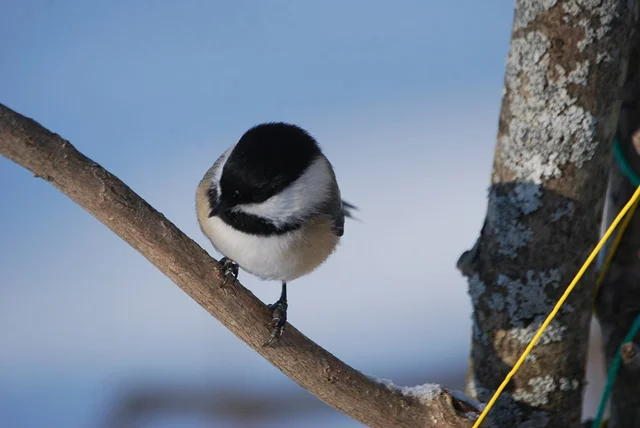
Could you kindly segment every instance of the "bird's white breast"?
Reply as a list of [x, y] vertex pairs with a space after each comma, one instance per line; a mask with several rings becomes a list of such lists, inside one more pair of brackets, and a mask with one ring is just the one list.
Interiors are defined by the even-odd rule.
[[301, 228], [282, 235], [266, 236], [251, 235], [234, 229], [216, 216], [205, 219], [202, 225], [203, 230], [218, 251], [235, 262], [244, 270], [265, 280], [271, 280], [290, 281], [310, 272], [324, 262], [334, 250], [340, 239], [330, 231], [330, 220], [318, 217]]

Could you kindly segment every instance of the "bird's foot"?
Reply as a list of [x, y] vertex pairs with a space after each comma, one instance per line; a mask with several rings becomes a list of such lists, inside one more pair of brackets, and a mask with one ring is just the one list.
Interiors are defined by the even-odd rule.
[[262, 346], [267, 346], [273, 343], [278, 342], [284, 331], [284, 327], [287, 321], [287, 310], [288, 306], [286, 294], [286, 283], [283, 283], [282, 288], [282, 293], [279, 299], [273, 304], [269, 304], [268, 307], [272, 315], [272, 319], [268, 326], [272, 328], [269, 340]]
[[269, 340], [263, 346], [267, 346], [278, 341], [283, 334], [285, 325], [287, 321], [287, 302], [276, 301], [276, 303], [268, 305], [269, 308], [272, 314], [272, 321], [268, 324], [272, 329]]
[[225, 288], [228, 284], [228, 282], [232, 280], [231, 285], [235, 285], [239, 271], [239, 267], [237, 263], [227, 257], [223, 257], [220, 261], [222, 265], [223, 275], [224, 279], [220, 287]]

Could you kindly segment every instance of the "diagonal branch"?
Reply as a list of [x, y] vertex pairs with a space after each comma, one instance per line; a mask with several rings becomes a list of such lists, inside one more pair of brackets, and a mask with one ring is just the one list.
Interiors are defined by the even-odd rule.
[[231, 293], [220, 290], [222, 276], [219, 264], [198, 245], [115, 176], [76, 150], [70, 143], [31, 120], [0, 104], [0, 154], [8, 158], [49, 182], [85, 209], [138, 251], [199, 304], [239, 338], [294, 381], [326, 403], [368, 426], [383, 427], [470, 427], [472, 422], [467, 416], [472, 408], [439, 387], [414, 388], [402, 391], [375, 381], [344, 363], [309, 339], [292, 326], [287, 325], [287, 333], [276, 347], [262, 347], [269, 334], [268, 324], [270, 315], [265, 305], [238, 282]]

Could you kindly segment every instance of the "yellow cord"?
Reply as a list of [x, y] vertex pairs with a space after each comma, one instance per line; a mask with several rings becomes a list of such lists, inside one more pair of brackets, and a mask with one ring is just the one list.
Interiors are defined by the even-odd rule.
[[[634, 214], [640, 200], [636, 200], [631, 207], [628, 213], [624, 218], [624, 220], [620, 226], [619, 231], [617, 232], [611, 247], [606, 256], [595, 282], [596, 286], [595, 293], [596, 298], [598, 296], [599, 290], [608, 270], [609, 266], [626, 230]], [[594, 302], [594, 312], [595, 310], [595, 300]]]
[[[640, 200], [638, 198], [633, 204], [624, 219], [606, 256], [595, 282], [596, 287], [594, 293], [594, 298], [593, 313], [596, 314], [596, 305], [597, 299], [602, 283], [603, 282], [611, 262], [621, 242], [627, 227], [633, 217]], [[599, 426], [601, 428], [606, 428], [607, 424], [607, 420], [602, 420]]]
[[502, 383], [495, 392], [490, 400], [485, 407], [473, 426], [473, 428], [478, 428], [489, 412], [506, 386], [521, 366], [552, 320], [557, 314], [569, 295], [595, 258], [602, 247], [625, 215], [637, 201], [640, 196], [640, 187], [639, 185], [631, 198], [616, 217], [589, 256], [574, 278], [564, 292], [551, 312], [545, 320], [519, 359], [507, 375]]

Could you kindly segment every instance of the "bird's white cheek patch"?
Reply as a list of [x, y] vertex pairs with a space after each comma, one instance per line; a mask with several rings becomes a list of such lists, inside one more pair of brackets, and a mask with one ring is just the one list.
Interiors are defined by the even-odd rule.
[[261, 203], [240, 205], [237, 210], [250, 214], [265, 218], [277, 225], [282, 225], [293, 221], [304, 220], [315, 212], [319, 204], [327, 200], [333, 179], [329, 169], [330, 167], [326, 158], [320, 157], [312, 163], [306, 171], [297, 180], [277, 194]]

